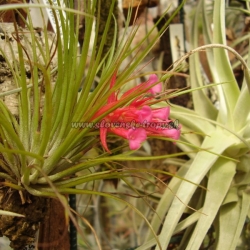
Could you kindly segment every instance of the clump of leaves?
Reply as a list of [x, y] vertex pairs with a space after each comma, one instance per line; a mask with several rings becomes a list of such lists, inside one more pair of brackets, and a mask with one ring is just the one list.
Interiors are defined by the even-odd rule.
[[[84, 1], [85, 13], [74, 10], [73, 1], [69, 1], [67, 8], [53, 5], [47, 6], [40, 4], [32, 4], [34, 8], [50, 8], [54, 16], [57, 29], [56, 35], [50, 40], [51, 35], [45, 28], [42, 32], [42, 38], [37, 35], [37, 30], [33, 27], [27, 4], [0, 5], [0, 10], [27, 9], [27, 20], [22, 17], [26, 27], [24, 32], [14, 24], [14, 31], [11, 35], [13, 40], [6, 40], [12, 57], [8, 57], [4, 48], [0, 48], [1, 55], [5, 60], [11, 72], [15, 89], [6, 92], [1, 96], [7, 96], [17, 92], [18, 112], [15, 114], [11, 113], [6, 102], [0, 101], [0, 173], [2, 189], [5, 193], [1, 206], [2, 210], [11, 210], [16, 213], [24, 214], [23, 208], [29, 206], [38, 213], [37, 220], [31, 221], [25, 232], [12, 231], [9, 236], [1, 226], [1, 232], [11, 238], [14, 249], [20, 249], [26, 245], [34, 235], [38, 222], [42, 219], [40, 215], [46, 210], [46, 199], [57, 197], [64, 205], [70, 216], [74, 220], [67, 203], [63, 195], [70, 194], [100, 195], [125, 203], [132, 208], [150, 225], [145, 216], [130, 204], [112, 194], [75, 188], [75, 186], [103, 179], [119, 179], [144, 170], [117, 169], [112, 167], [108, 170], [97, 168], [100, 164], [106, 164], [126, 160], [130, 161], [149, 160], [153, 157], [134, 157], [131, 150], [120, 153], [127, 146], [126, 142], [120, 146], [113, 148], [111, 155], [100, 147], [99, 130], [90, 127], [76, 128], [73, 124], [80, 123], [99, 122], [111, 112], [127, 105], [143, 93], [148, 91], [150, 87], [144, 88], [136, 92], [95, 117], [96, 113], [108, 102], [110, 95], [136, 76], [131, 74], [150, 50], [158, 38], [153, 39], [146, 47], [143, 53], [138, 55], [123, 72], [119, 72], [116, 83], [110, 88], [112, 77], [126, 57], [138, 49], [142, 43], [146, 42], [147, 37], [135, 48], [131, 49], [130, 45], [137, 29], [133, 29], [128, 39], [124, 34], [120, 42], [116, 47], [117, 28], [115, 22], [115, 31], [112, 45], [107, 53], [103, 58], [103, 51], [112, 17], [115, 1], [112, 2], [101, 40], [97, 49], [99, 12], [95, 18], [98, 1]], [[79, 20], [81, 15], [84, 15], [85, 30], [82, 49], [80, 55], [78, 44]], [[92, 28], [95, 27], [94, 44], [94, 49], [90, 50]], [[13, 203], [12, 197], [20, 198], [21, 202], [9, 206], [8, 202]], [[168, 25], [170, 19], [158, 34], [161, 35]], [[27, 46], [25, 46], [26, 33], [30, 38]], [[93, 90], [93, 83], [98, 75], [97, 85]], [[22, 222], [27, 225], [28, 213]], [[0, 219], [4, 221], [5, 216], [3, 211]], [[9, 228], [13, 226], [15, 220], [11, 221]], [[97, 154], [86, 154], [94, 150]], [[28, 232], [31, 226], [35, 230]], [[161, 102], [165, 98], [154, 101]], [[172, 157], [169, 155], [158, 158]], [[125, 30], [129, 26], [127, 21]], [[17, 50], [13, 49], [15, 43]], [[177, 9], [171, 18], [177, 13]], [[29, 73], [27, 78], [27, 66]], [[45, 197], [43, 199], [33, 197]]]

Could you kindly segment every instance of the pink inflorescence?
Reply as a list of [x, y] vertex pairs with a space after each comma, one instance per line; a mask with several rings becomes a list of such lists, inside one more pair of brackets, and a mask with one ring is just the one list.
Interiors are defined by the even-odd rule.
[[[146, 140], [148, 136], [158, 136], [171, 138], [175, 140], [178, 140], [180, 136], [180, 127], [177, 123], [175, 126], [173, 121], [169, 119], [170, 107], [158, 108], [152, 108], [149, 104], [150, 100], [155, 102], [155, 94], [162, 92], [162, 83], [155, 84], [160, 81], [155, 74], [152, 74], [147, 81], [127, 91], [118, 99], [118, 93], [114, 92], [109, 96], [107, 104], [105, 105], [95, 114], [94, 118], [99, 116], [122, 101], [126, 99], [128, 100], [129, 104], [123, 107], [120, 107], [114, 110], [102, 119], [108, 125], [100, 127], [100, 136], [101, 142], [106, 151], [110, 152], [108, 148], [106, 138], [109, 133], [115, 134], [128, 140], [130, 149], [133, 150], [140, 148], [142, 142]], [[116, 74], [113, 75], [110, 85], [111, 89], [115, 84]]]

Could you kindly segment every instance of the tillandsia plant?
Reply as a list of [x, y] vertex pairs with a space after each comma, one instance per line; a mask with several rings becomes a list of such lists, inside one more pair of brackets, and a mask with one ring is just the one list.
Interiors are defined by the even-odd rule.
[[[50, 5], [32, 4], [32, 8], [50, 8], [54, 16], [57, 31], [55, 37], [46, 29], [38, 30], [33, 26], [28, 4], [0, 5], [0, 11], [24, 9], [28, 17], [19, 16], [25, 24], [25, 29], [20, 29], [14, 21], [12, 32], [4, 31], [5, 35], [2, 39], [5, 45], [0, 47], [2, 62], [8, 66], [14, 88], [0, 94], [5, 99], [0, 101], [0, 153], [1, 207], [0, 230], [2, 235], [8, 236], [11, 241], [11, 247], [19, 250], [32, 241], [37, 228], [47, 209], [47, 198], [58, 198], [64, 205], [70, 217], [74, 220], [65, 195], [70, 194], [99, 195], [121, 202], [132, 208], [131, 204], [112, 194], [86, 189], [74, 188], [78, 185], [106, 179], [121, 179], [126, 182], [126, 178], [137, 173], [148, 171], [152, 174], [150, 169], [115, 169], [111, 162], [149, 160], [158, 157], [136, 157], [132, 155], [149, 136], [175, 141], [179, 139], [181, 127], [169, 118], [170, 108], [165, 101], [169, 97], [162, 90], [160, 77], [152, 73], [145, 82], [123, 93], [122, 88], [129, 80], [139, 77], [133, 72], [152, 47], [158, 38], [157, 37], [147, 45], [145, 50], [128, 65], [123, 72], [119, 72], [119, 67], [125, 58], [141, 46], [131, 49], [130, 45], [136, 30], [130, 33], [129, 38], [123, 36], [117, 45], [117, 30], [116, 21], [113, 42], [107, 54], [103, 57], [103, 50], [112, 17], [112, 12], [116, 1], [112, 2], [104, 31], [98, 49], [97, 45], [100, 12], [96, 13], [99, 0], [84, 1], [84, 12], [76, 11], [71, 0], [67, 7], [55, 6], [50, 0]], [[84, 18], [85, 31], [81, 54], [78, 45], [79, 19], [82, 14]], [[124, 139], [117, 147], [107, 146], [110, 138], [119, 136]], [[17, 110], [13, 113], [9, 108], [10, 104], [6, 100], [9, 95], [15, 96]], [[90, 53], [90, 44], [93, 27], [96, 27], [93, 49]], [[150, 224], [142, 212], [135, 208], [136, 212], [144, 219], [150, 228]], [[151, 106], [161, 102], [165, 104], [161, 107], [156, 108]], [[170, 19], [160, 31], [159, 35], [166, 29]], [[26, 217], [17, 220], [16, 213]], [[13, 212], [12, 216], [5, 216], [6, 211]], [[164, 155], [157, 158], [168, 158], [172, 155]], [[102, 169], [97, 167], [104, 164], [108, 168]], [[97, 86], [93, 89], [93, 82], [97, 80]], [[141, 43], [148, 41], [146, 37]], [[125, 30], [128, 25], [129, 21], [125, 25]], [[177, 13], [177, 9], [171, 18]], [[95, 151], [95, 154], [88, 153]]]
[[[179, 179], [173, 178], [167, 190], [162, 196], [151, 224], [155, 231], [159, 230], [159, 240], [163, 250], [168, 248], [178, 236], [178, 249], [194, 250], [203, 249], [238, 249], [243, 228], [249, 217], [250, 202], [249, 185], [250, 181], [249, 156], [250, 149], [249, 118], [250, 111], [249, 107], [250, 93], [249, 71], [250, 63], [249, 56], [250, 50], [248, 44], [248, 64], [244, 61], [243, 57], [226, 44], [225, 21], [225, 1], [213, 1], [213, 19], [209, 20], [206, 14], [206, 1], [199, 1], [193, 20], [191, 40], [191, 50], [189, 54], [190, 72], [190, 83], [193, 88], [204, 86], [208, 77], [204, 77], [200, 67], [201, 63], [198, 52], [206, 53], [208, 63], [213, 82], [222, 83], [214, 88], [217, 94], [218, 108], [212, 102], [204, 90], [193, 92], [194, 111], [174, 105], [171, 109], [172, 118], [181, 119], [183, 131], [196, 131], [195, 135], [181, 134], [182, 142], [179, 146], [185, 151], [189, 151], [194, 146], [209, 150], [209, 153], [203, 150], [196, 154], [189, 154], [190, 162], [182, 167], [177, 174], [191, 181], [206, 187], [206, 191], [202, 190]], [[233, 69], [228, 56], [229, 50], [242, 66], [244, 77], [242, 86], [236, 81]], [[146, 243], [137, 249], [148, 249], [156, 243], [150, 231], [146, 238]], [[198, 41], [201, 24], [202, 19], [202, 33], [205, 43], [203, 47], [198, 47]], [[249, 242], [239, 249], [249, 249]], [[196, 211], [188, 209], [187, 205], [192, 206]], [[241, 10], [249, 14], [249, 5], [247, 10]], [[155, 249], [161, 249], [158, 244]], [[175, 192], [175, 197], [170, 191]], [[160, 224], [164, 219], [164, 225]]]

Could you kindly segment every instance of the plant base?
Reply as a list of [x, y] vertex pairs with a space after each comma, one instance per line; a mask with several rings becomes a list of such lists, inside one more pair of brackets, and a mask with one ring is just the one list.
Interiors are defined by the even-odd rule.
[[36, 197], [31, 195], [26, 192], [23, 192], [26, 201], [23, 205], [22, 203], [20, 195], [18, 191], [7, 188], [3, 188], [0, 193], [0, 209], [17, 213], [24, 215], [26, 217], [20, 217], [6, 216], [4, 215], [0, 216], [0, 235], [8, 237], [11, 242], [10, 246], [15, 250], [19, 250], [24, 249], [25, 246], [34, 243], [35, 235], [39, 227], [39, 223], [44, 220], [45, 217], [48, 210], [49, 203], [49, 199], [41, 197]]

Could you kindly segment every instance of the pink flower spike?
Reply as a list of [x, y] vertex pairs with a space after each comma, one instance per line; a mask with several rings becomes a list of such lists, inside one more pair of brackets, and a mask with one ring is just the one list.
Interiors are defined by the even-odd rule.
[[[162, 90], [162, 85], [161, 83], [157, 83], [159, 84], [155, 85], [150, 89], [149, 90], [150, 93], [154, 95], [155, 94], [160, 93]], [[157, 75], [153, 74], [151, 76], [150, 74], [149, 80], [147, 82], [147, 87], [148, 87], [154, 84], [160, 80], [158, 79]]]
[[107, 133], [107, 128], [100, 128], [100, 136], [101, 142], [104, 148], [107, 152], [111, 153], [111, 152], [108, 148], [106, 139]]
[[124, 138], [125, 139], [127, 139], [128, 135], [128, 129], [122, 128], [111, 128], [109, 131], [112, 133]]
[[113, 86], [114, 87], [116, 81], [117, 71], [115, 71], [111, 79], [110, 86], [110, 90]]
[[146, 132], [144, 129], [140, 128], [136, 129], [129, 129], [128, 131], [128, 135], [127, 139], [129, 140], [129, 146], [131, 150], [136, 150], [140, 148], [141, 144], [141, 143], [145, 141], [147, 137]]
[[160, 119], [164, 121], [168, 120], [168, 119], [170, 112], [170, 107], [166, 107], [166, 108], [153, 109], [152, 111], [153, 117], [154, 118]]
[[141, 109], [136, 111], [136, 115], [138, 115], [139, 121], [140, 122], [142, 122], [147, 121], [145, 122], [150, 122], [152, 118], [152, 109], [148, 106], [143, 106]]
[[175, 140], [178, 140], [180, 138], [181, 130], [179, 129], [165, 129], [161, 132], [164, 132], [161, 134], [165, 134], [164, 135]]
[[[125, 92], [121, 97], [121, 99], [122, 99], [130, 95], [135, 93], [136, 91], [138, 94], [138, 95], [142, 94], [144, 92], [148, 92], [154, 95], [154, 94], [159, 93], [162, 91], [162, 85], [163, 84], [159, 83], [157, 85], [150, 87], [152, 86], [150, 85], [152, 85], [159, 81], [157, 75], [153, 74], [149, 77], [148, 81], [142, 83]], [[152, 88], [148, 89], [147, 91], [144, 90], [148, 88], [151, 87]]]

